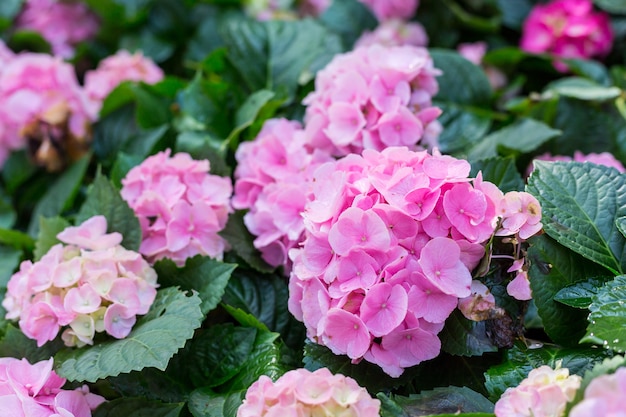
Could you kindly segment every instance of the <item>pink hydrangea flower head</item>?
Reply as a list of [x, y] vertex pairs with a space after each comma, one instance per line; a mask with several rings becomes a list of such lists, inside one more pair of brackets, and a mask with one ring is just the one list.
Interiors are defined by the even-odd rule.
[[[306, 325], [308, 338], [328, 347], [335, 354], [346, 354], [355, 362], [364, 359], [378, 365], [391, 376], [398, 377], [406, 368], [438, 356], [441, 345], [438, 335], [445, 321], [461, 300], [473, 293], [471, 271], [485, 254], [484, 246], [494, 233], [498, 222], [497, 204], [504, 197], [494, 185], [470, 176], [469, 163], [436, 153], [413, 151], [405, 147], [389, 147], [382, 151], [367, 149], [360, 155], [352, 154], [319, 166], [312, 175], [311, 197], [305, 205], [303, 213], [305, 233], [303, 243], [289, 252], [293, 265], [290, 278], [289, 310]], [[488, 292], [484, 291], [484, 310], [492, 309]], [[477, 300], [472, 308], [479, 309]]]
[[11, 277], [7, 286], [7, 293], [2, 303], [7, 312], [6, 319], [19, 319], [19, 327], [26, 336], [37, 341], [38, 347], [55, 338], [62, 330], [62, 338], [67, 346], [81, 346], [92, 344], [96, 333], [104, 331], [115, 338], [123, 338], [128, 335], [138, 315], [146, 314], [156, 295], [156, 273], [138, 253], [124, 249], [120, 244], [123, 237], [118, 233], [106, 233], [107, 223], [103, 216], [94, 216], [78, 226], [68, 227], [56, 236], [62, 242], [54, 246], [37, 262], [25, 261], [20, 265], [20, 270]]
[[573, 407], [569, 415], [571, 417], [601, 416], [610, 417], [619, 417], [624, 415], [626, 408], [626, 398], [623, 393], [626, 392], [626, 368], [621, 367], [613, 374], [609, 374], [596, 377], [590, 383], [585, 390], [583, 400]]
[[[315, 89], [302, 101], [306, 105], [305, 122], [305, 139], [307, 146], [338, 156], [343, 156], [352, 153], [359, 153], [364, 149], [381, 150], [390, 146], [406, 146], [416, 150], [421, 145], [433, 146], [441, 127], [436, 120], [442, 110], [432, 105], [432, 97], [439, 91], [435, 77], [440, 74], [425, 48], [406, 45], [387, 47], [374, 43], [337, 56], [316, 76]], [[424, 145], [420, 142], [425, 137]]]
[[417, 22], [409, 22], [399, 19], [384, 20], [371, 32], [367, 31], [362, 34], [356, 42], [354, 48], [365, 47], [375, 44], [378, 44], [389, 47], [394, 46], [401, 46], [405, 45], [423, 47], [428, 46], [428, 36], [423, 26]]
[[208, 256], [220, 260], [228, 246], [226, 241], [218, 234], [226, 225], [231, 208], [230, 201], [232, 186], [230, 179], [209, 174], [209, 160], [194, 161], [187, 153], [178, 153], [170, 157], [169, 149], [146, 159], [139, 165], [130, 170], [123, 180], [121, 194], [140, 220], [143, 236], [140, 251], [151, 263], [163, 258], [169, 258], [179, 265], [183, 265], [188, 258], [198, 255]]
[[102, 60], [96, 69], [88, 71], [85, 75], [85, 90], [90, 100], [92, 100], [95, 106], [99, 109], [103, 101], [109, 94], [113, 90], [124, 81], [141, 82], [149, 84], [156, 84], [164, 78], [164, 72], [150, 58], [146, 57], [139, 51], [132, 54], [125, 50], [119, 50], [114, 54]]
[[370, 8], [380, 22], [391, 19], [403, 19], [408, 20], [414, 15], [419, 5], [419, 0], [359, 0], [364, 4]]
[[516, 387], [507, 389], [495, 405], [495, 417], [563, 417], [567, 403], [573, 400], [581, 382], [581, 377], [577, 375], [570, 375], [567, 368], [554, 369], [544, 365], [531, 371], [528, 376]]
[[313, 372], [303, 369], [290, 370], [274, 382], [268, 376], [262, 376], [248, 388], [244, 401], [237, 411], [237, 417], [303, 416], [326, 415], [348, 415], [358, 417], [378, 417], [380, 412], [380, 401], [371, 397], [365, 389], [359, 386], [354, 379], [338, 374], [334, 375], [326, 368], [321, 368]]
[[21, 53], [10, 59], [0, 72], [0, 166], [11, 151], [26, 147], [28, 136], [45, 138], [71, 136], [79, 143], [86, 144], [90, 139], [89, 127], [97, 116], [79, 84], [73, 67], [59, 58], [44, 54]]
[[0, 414], [4, 416], [17, 416], [22, 417], [35, 416], [91, 417], [91, 412], [106, 400], [98, 395], [90, 393], [87, 386], [71, 390], [61, 389], [67, 380], [58, 376], [53, 369], [53, 359], [45, 360], [32, 364], [25, 359], [18, 359], [6, 357], [0, 359]]
[[16, 29], [23, 29], [40, 33], [44, 39], [50, 43], [54, 54], [63, 58], [72, 58], [74, 54], [76, 45], [92, 38], [97, 34], [100, 25], [97, 17], [87, 6], [84, 2], [76, 1], [52, 0], [26, 0], [24, 7], [18, 16], [15, 25]]
[[[593, 4], [591, 0], [554, 0], [546, 4], [536, 4], [524, 22], [520, 47], [524, 50], [531, 53], [550, 53], [559, 58], [580, 59], [605, 56], [611, 49], [613, 40], [613, 35], [608, 14], [593, 9]], [[567, 66], [561, 62], [554, 64], [559, 71], [567, 71]]]

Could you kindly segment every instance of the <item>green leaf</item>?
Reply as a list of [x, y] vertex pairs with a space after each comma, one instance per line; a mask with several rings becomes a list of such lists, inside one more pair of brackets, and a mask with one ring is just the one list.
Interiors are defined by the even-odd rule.
[[103, 102], [102, 107], [99, 113], [100, 119], [104, 118], [114, 111], [133, 101], [135, 97], [131, 87], [132, 83], [131, 81], [124, 81], [118, 85], [115, 89], [110, 92]]
[[114, 400], [105, 402], [98, 407], [93, 413], [93, 417], [117, 417], [121, 416], [136, 417], [178, 417], [184, 407], [184, 403], [175, 403], [171, 404], [148, 400], [144, 398], [119, 398]]
[[472, 162], [471, 172], [470, 176], [475, 177], [478, 172], [482, 172], [483, 180], [494, 183], [502, 192], [517, 191], [522, 191], [524, 188], [524, 182], [515, 164], [515, 160], [511, 158], [501, 158], [498, 157], [494, 158], [482, 159]]
[[2, 187], [0, 187], [0, 228], [4, 228], [7, 229], [13, 227], [17, 218], [17, 214], [10, 197], [6, 193]]
[[600, 62], [589, 59], [566, 59], [564, 61], [572, 73], [594, 81], [603, 86], [610, 86], [611, 83], [609, 73], [606, 67]]
[[36, 172], [37, 168], [31, 161], [25, 150], [20, 151], [15, 151], [9, 154], [9, 155], [3, 166], [1, 174], [7, 191], [12, 194], [30, 177]]
[[35, 245], [34, 256], [35, 260], [39, 260], [48, 252], [50, 248], [59, 243], [61, 243], [56, 236], [66, 228], [70, 226], [69, 222], [63, 218], [56, 216], [58, 217], [46, 218], [44, 217], [40, 218], [40, 224], [38, 237]]
[[122, 151], [126, 143], [140, 132], [134, 118], [134, 105], [129, 103], [114, 110], [94, 124], [93, 142], [92, 147], [97, 160], [102, 163], [111, 164], [121, 150]]
[[163, 259], [156, 263], [154, 267], [157, 272], [159, 283], [163, 286], [179, 286], [185, 290], [195, 290], [202, 301], [201, 308], [203, 314], [206, 314], [217, 306], [221, 300], [232, 273], [238, 265], [234, 264], [228, 264], [198, 255], [187, 259], [184, 267], [178, 267], [175, 263], [168, 259]]
[[186, 88], [180, 91], [177, 98], [177, 102], [180, 107], [181, 114], [186, 117], [191, 119], [197, 126], [197, 128], [206, 128], [219, 113], [219, 109], [210, 97], [206, 89], [206, 84], [202, 76], [202, 72], [198, 71], [195, 75], [193, 79]]
[[486, 334], [485, 322], [475, 322], [467, 319], [456, 309], [446, 321], [445, 327], [439, 335], [442, 342], [442, 350], [451, 354], [466, 356], [478, 356], [488, 352], [494, 352], [499, 349], [495, 346]]
[[91, 153], [83, 157], [68, 168], [53, 184], [37, 203], [33, 211], [27, 233], [31, 236], [36, 237], [39, 230], [40, 217], [53, 217], [61, 214], [70, 208], [78, 192], [80, 186], [84, 177], [91, 158]]
[[259, 252], [253, 245], [254, 238], [247, 229], [243, 221], [243, 219], [246, 211], [240, 210], [230, 214], [226, 227], [218, 234], [226, 239], [236, 254], [257, 271], [264, 273], [272, 272], [274, 269], [263, 260]]
[[243, 370], [246, 363], [254, 348], [258, 329], [246, 327], [236, 327], [231, 324], [222, 325], [213, 325], [200, 333], [194, 338], [188, 351], [185, 356], [186, 361], [195, 365], [189, 369], [189, 376], [195, 386], [215, 387], [224, 383]]
[[563, 305], [554, 299], [555, 295], [562, 289], [587, 277], [600, 276], [607, 273], [605, 269], [583, 258], [544, 235], [531, 240], [532, 244], [528, 251], [528, 258], [530, 262], [529, 275], [533, 297], [546, 332], [554, 342], [567, 346], [576, 346], [583, 335], [586, 324], [587, 312]]
[[555, 346], [537, 346], [533, 347], [517, 346], [506, 352], [505, 361], [501, 364], [491, 367], [485, 374], [486, 381], [484, 386], [488, 389], [490, 399], [497, 401], [508, 387], [516, 386], [527, 377], [530, 371], [543, 365], [547, 365], [553, 368], [559, 367], [569, 369], [570, 374], [582, 375], [594, 366], [594, 364], [603, 360], [607, 357], [607, 351], [589, 348], [562, 348]]
[[[140, 371], [136, 371], [121, 374], [115, 377], [106, 378], [115, 391], [125, 397], [141, 397], [155, 401], [162, 401], [170, 403], [182, 402], [187, 399], [192, 389], [185, 384], [186, 380], [181, 379], [172, 371], [170, 371], [172, 360], [165, 372], [154, 368], [145, 368]], [[187, 368], [182, 371], [186, 372]]]
[[30, 251], [34, 248], [35, 242], [33, 238], [27, 234], [16, 230], [10, 229], [0, 229], [0, 244], [10, 245], [15, 248], [22, 249]]
[[589, 369], [584, 373], [583, 378], [580, 389], [577, 394], [578, 400], [582, 400], [582, 395], [589, 384], [593, 380], [597, 377], [602, 375], [611, 374], [615, 372], [618, 368], [626, 366], [626, 357], [617, 355], [611, 358], [607, 358], [600, 362], [595, 363], [594, 368]]
[[65, 349], [55, 356], [56, 369], [59, 375], [72, 381], [87, 381], [94, 382], [99, 379], [149, 367], [165, 370], [170, 358], [194, 335], [194, 330], [200, 327], [203, 315], [200, 309], [201, 301], [196, 293], [188, 295], [175, 288], [167, 288], [159, 291], [149, 312], [138, 320], [130, 334], [124, 339], [101, 342], [93, 346], [76, 349]]
[[205, 159], [209, 160], [211, 173], [215, 175], [226, 176], [230, 176], [232, 172], [231, 167], [225, 162], [225, 141], [205, 132], [195, 131], [184, 131], [177, 135], [175, 152], [185, 152], [190, 154], [192, 158], [198, 160]]
[[378, 23], [376, 17], [372, 14], [371, 10], [362, 3], [356, 0], [343, 0], [341, 1], [333, 1], [329, 7], [319, 16], [319, 20], [322, 24], [341, 36], [344, 49], [351, 50], [354, 44], [364, 31], [369, 31], [374, 30]]
[[126, 154], [140, 157], [145, 159], [152, 151], [160, 140], [164, 138], [169, 129], [169, 125], [165, 124], [151, 129], [141, 131], [136, 135], [130, 138], [123, 146], [123, 150]]
[[21, 261], [23, 252], [19, 249], [3, 245], [0, 245], [0, 287], [6, 287], [9, 280], [11, 278]]
[[626, 261], [626, 238], [614, 227], [616, 218], [626, 215], [626, 177], [621, 175], [615, 169], [593, 164], [573, 162], [556, 162], [534, 161], [535, 169], [529, 180], [528, 191], [537, 198], [542, 208], [542, 221], [546, 232], [561, 244], [591, 260], [604, 266], [616, 274], [623, 272]]
[[553, 129], [541, 122], [532, 119], [524, 118], [512, 124], [489, 135], [471, 149], [468, 156], [469, 159], [475, 159], [495, 156], [499, 153], [512, 155], [528, 153], [535, 150], [548, 141], [562, 133], [560, 130]]
[[482, 395], [466, 387], [448, 386], [450, 387], [439, 387], [429, 391], [423, 391], [416, 395], [412, 395], [408, 397], [396, 396], [392, 397], [393, 401], [409, 416], [444, 415], [467, 415], [464, 413], [492, 413], [494, 405]]
[[562, 289], [554, 296], [554, 300], [566, 305], [576, 308], [584, 309], [588, 309], [592, 302], [592, 296], [597, 294], [600, 287], [601, 287], [608, 281], [613, 279], [613, 277], [591, 277], [586, 280], [573, 284]]
[[4, 334], [0, 340], [0, 357], [12, 357], [20, 359], [25, 357], [31, 363], [50, 359], [57, 351], [63, 347], [63, 342], [58, 338], [53, 341], [47, 343], [40, 347], [37, 347], [37, 342], [27, 337], [17, 328], [12, 325], [8, 325], [4, 330]]
[[618, 229], [623, 236], [626, 237], [626, 217], [620, 217], [615, 220], [615, 224]]
[[99, 172], [96, 177], [93, 183], [88, 190], [86, 199], [76, 217], [76, 224], [80, 224], [92, 217], [98, 215], [103, 215], [107, 221], [107, 232], [118, 232], [122, 234], [123, 238], [122, 245], [127, 249], [137, 251], [141, 242], [142, 234], [139, 222], [134, 212], [122, 198], [119, 192], [107, 178]]
[[188, 404], [190, 411], [194, 417], [235, 417], [237, 410], [241, 404], [245, 396], [245, 391], [240, 391], [227, 394], [219, 394], [212, 391], [207, 387], [203, 387], [192, 392], [189, 399]]
[[603, 9], [611, 13], [626, 14], [626, 0], [594, 0], [594, 4]]
[[111, 180], [117, 189], [122, 188], [121, 181], [128, 173], [132, 168], [140, 164], [146, 158], [143, 156], [133, 155], [129, 155], [123, 152], [119, 152], [110, 173]]
[[585, 335], [581, 340], [582, 343], [586, 342], [598, 344], [617, 352], [626, 352], [626, 309], [624, 305], [626, 298], [626, 275], [617, 276], [617, 277], [598, 290], [597, 294], [592, 295], [592, 302], [589, 307], [590, 313], [588, 317], [589, 324]]
[[243, 104], [237, 111], [235, 117], [235, 127], [225, 142], [234, 149], [236, 148], [235, 140], [243, 130], [252, 125], [261, 110], [275, 95], [274, 91], [264, 90], [259, 90], [249, 96]]
[[339, 37], [311, 19], [292, 21], [272, 21], [260, 22], [244, 19], [231, 19], [223, 25], [221, 34], [228, 52], [228, 58], [251, 92], [265, 89], [275, 91], [284, 91], [288, 99], [292, 99], [299, 85], [311, 79], [316, 71], [328, 63], [335, 54], [342, 52], [341, 42]]
[[138, 125], [145, 129], [157, 128], [167, 124], [171, 117], [169, 100], [164, 99], [153, 92], [140, 83], [134, 83], [130, 86], [136, 98], [136, 119]]
[[439, 138], [439, 145], [442, 152], [451, 153], [464, 150], [485, 136], [491, 125], [492, 114], [484, 108], [489, 108], [492, 95], [492, 89], [484, 73], [479, 67], [468, 61], [455, 52], [441, 49], [431, 49], [430, 52], [436, 67], [444, 72], [437, 79], [440, 89], [433, 102], [442, 109], [443, 113], [439, 120], [445, 128]]
[[594, 81], [585, 78], [577, 77], [566, 77], [553, 82], [548, 85], [546, 91], [555, 93], [564, 96], [582, 100], [595, 101], [603, 101], [613, 99], [619, 97], [621, 94], [621, 90], [616, 87], [607, 87], [599, 84]]
[[502, 24], [513, 29], [520, 29], [524, 21], [532, 8], [532, 3], [528, 0], [497, 0], [498, 6], [502, 15]]

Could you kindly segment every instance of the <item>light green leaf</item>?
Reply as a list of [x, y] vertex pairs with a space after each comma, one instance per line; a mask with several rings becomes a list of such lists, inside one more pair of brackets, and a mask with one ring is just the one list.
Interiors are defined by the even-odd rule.
[[28, 250], [32, 250], [35, 244], [35, 240], [29, 235], [20, 231], [11, 229], [0, 229], [0, 243], [11, 246], [15, 248]]
[[151, 401], [144, 398], [119, 398], [114, 400], [105, 402], [98, 407], [93, 413], [93, 417], [118, 417], [122, 416], [135, 417], [178, 417], [184, 406], [184, 403], [163, 403], [156, 401]]
[[597, 294], [592, 295], [592, 301], [589, 307], [590, 313], [588, 317], [589, 324], [585, 335], [580, 341], [598, 344], [617, 352], [626, 352], [626, 275], [621, 275], [598, 290]]
[[38, 237], [35, 245], [34, 256], [35, 260], [39, 260], [48, 252], [50, 248], [59, 243], [61, 243], [56, 236], [66, 228], [70, 226], [69, 222], [63, 218], [57, 216], [57, 217], [46, 218], [44, 217], [40, 218], [40, 224]]
[[626, 217], [620, 217], [615, 220], [615, 224], [618, 229], [623, 236], [626, 237]]
[[93, 183], [88, 190], [86, 199], [77, 215], [76, 220], [77, 225], [96, 215], [104, 215], [107, 221], [107, 232], [118, 232], [122, 234], [123, 238], [122, 245], [127, 249], [137, 251], [141, 242], [142, 234], [139, 222], [134, 212], [122, 198], [120, 193], [106, 177], [99, 172], [96, 177]]
[[66, 349], [58, 353], [55, 357], [56, 370], [59, 375], [72, 381], [85, 381], [94, 382], [99, 379], [149, 367], [155, 367], [161, 370], [165, 369], [171, 357], [193, 336], [195, 329], [200, 327], [203, 315], [200, 309], [201, 300], [196, 293], [186, 294], [175, 288], [167, 288], [159, 291], [149, 312], [138, 320], [130, 334], [124, 339], [101, 342], [93, 346], [76, 349]]
[[542, 221], [546, 232], [561, 244], [618, 274], [623, 273], [626, 260], [626, 238], [614, 227], [616, 218], [626, 215], [626, 177], [620, 174], [615, 169], [588, 163], [534, 161], [535, 169], [529, 180], [527, 190], [537, 198], [542, 208]]
[[591, 277], [586, 280], [570, 285], [562, 289], [554, 296], [554, 300], [566, 305], [576, 308], [584, 309], [588, 309], [592, 302], [592, 297], [597, 294], [599, 289], [607, 282], [613, 279], [613, 277]]
[[28, 229], [28, 234], [33, 237], [38, 236], [40, 217], [53, 217], [61, 214], [70, 208], [82, 182], [91, 158], [91, 154], [88, 154], [70, 166], [53, 184], [37, 203], [33, 211]]
[[547, 87], [546, 91], [553, 92], [562, 96], [591, 101], [603, 101], [613, 99], [619, 97], [623, 91], [616, 87], [607, 87], [586, 78], [576, 77], [569, 77], [567, 78], [563, 78], [549, 84]]

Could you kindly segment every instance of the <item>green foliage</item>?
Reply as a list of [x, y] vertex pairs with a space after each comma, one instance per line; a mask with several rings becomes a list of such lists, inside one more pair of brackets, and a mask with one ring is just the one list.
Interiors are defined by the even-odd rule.
[[9, 323], [3, 330], [0, 342], [0, 357], [26, 358], [31, 364], [43, 360], [47, 360], [63, 347], [63, 343], [60, 339], [56, 339], [47, 343], [38, 348], [36, 341], [27, 337], [17, 328]]
[[590, 313], [588, 317], [589, 323], [586, 334], [580, 341], [599, 344], [606, 348], [619, 352], [626, 352], [626, 317], [624, 305], [626, 298], [626, 276], [622, 275], [610, 281], [600, 288], [597, 293], [591, 296], [591, 304], [589, 307]]
[[4, 245], [0, 245], [0, 288], [6, 287], [9, 280], [17, 268], [20, 263], [22, 259], [22, 250], [11, 247]]
[[147, 400], [144, 398], [121, 398], [106, 402], [99, 406], [93, 414], [94, 417], [115, 417], [119, 416], [146, 417], [178, 417], [183, 409], [184, 403], [164, 403], [156, 401]]
[[56, 236], [66, 228], [70, 226], [69, 222], [63, 218], [58, 216], [56, 217], [48, 218], [40, 217], [40, 226], [37, 240], [35, 244], [35, 249], [33, 253], [35, 260], [39, 260], [48, 252], [50, 248], [59, 243], [61, 243]]
[[207, 388], [200, 388], [192, 392], [188, 404], [190, 411], [194, 417], [235, 417], [237, 409], [244, 399], [245, 392], [241, 391], [228, 394], [222, 394], [216, 393]]
[[124, 339], [104, 341], [93, 346], [76, 349], [64, 349], [55, 356], [56, 371], [62, 376], [72, 381], [87, 381], [94, 382], [99, 379], [149, 367], [154, 367], [161, 370], [165, 369], [170, 359], [193, 335], [195, 330], [200, 326], [203, 315], [200, 309], [201, 299], [195, 294], [188, 295], [174, 288], [166, 288], [158, 292], [157, 297], [147, 314], [139, 319], [128, 336]]
[[495, 158], [482, 159], [472, 162], [471, 177], [475, 177], [479, 171], [482, 172], [483, 180], [494, 183], [502, 192], [516, 191], [520, 191], [524, 189], [524, 182], [516, 167], [514, 159], [510, 158], [506, 158], [494, 157]]
[[589, 79], [577, 77], [566, 78], [560, 79], [548, 85], [547, 91], [564, 96], [582, 100], [597, 101], [603, 101], [618, 98], [622, 92], [619, 88], [603, 86]]
[[[448, 386], [450, 387], [440, 387], [430, 391], [423, 391], [416, 395], [412, 395], [408, 397], [394, 396], [390, 398], [386, 398], [384, 402], [387, 409], [393, 409], [395, 413], [388, 413], [389, 415], [400, 416], [404, 415], [408, 416], [447, 415], [466, 415], [466, 413], [481, 413], [477, 415], [492, 415], [494, 405], [482, 395], [466, 387]], [[391, 402], [395, 403], [395, 406], [390, 405]]]
[[626, 0], [594, 0], [594, 2], [597, 6], [606, 10], [610, 12], [624, 14], [626, 13]]
[[219, 234], [226, 239], [236, 254], [251, 267], [260, 272], [265, 273], [272, 272], [274, 268], [270, 266], [262, 259], [260, 254], [253, 245], [254, 238], [247, 229], [243, 221], [245, 211], [241, 210], [230, 215], [226, 226]]
[[598, 293], [599, 288], [603, 286], [608, 281], [614, 278], [610, 277], [592, 277], [568, 286], [562, 289], [554, 296], [554, 300], [566, 305], [577, 308], [588, 309], [592, 302], [592, 297]]
[[442, 342], [442, 350], [453, 355], [472, 356], [478, 356], [488, 352], [494, 352], [498, 349], [489, 338], [486, 333], [486, 321], [477, 322], [468, 320], [456, 309], [446, 321], [446, 324], [439, 336]]
[[350, 50], [360, 35], [367, 30], [371, 31], [377, 26], [377, 22], [376, 18], [364, 4], [356, 0], [343, 0], [341, 1], [333, 1], [330, 6], [319, 18], [320, 22], [334, 32], [340, 35], [345, 50]]

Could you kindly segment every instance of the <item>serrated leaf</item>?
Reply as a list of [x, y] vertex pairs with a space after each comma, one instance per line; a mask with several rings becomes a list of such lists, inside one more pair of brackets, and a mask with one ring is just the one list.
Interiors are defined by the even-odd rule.
[[137, 251], [141, 242], [142, 234], [138, 219], [133, 211], [128, 205], [126, 201], [122, 199], [120, 193], [106, 177], [99, 172], [93, 183], [88, 190], [86, 199], [76, 217], [76, 224], [80, 224], [92, 217], [98, 215], [104, 215], [107, 221], [107, 232], [118, 232], [122, 234], [123, 238], [122, 245], [127, 249]]
[[626, 352], [626, 346], [626, 275], [617, 276], [617, 277], [598, 290], [597, 294], [593, 294], [591, 304], [589, 307], [590, 313], [588, 317], [589, 324], [585, 335], [581, 340], [582, 343], [586, 342], [598, 344], [617, 352]]
[[471, 356], [479, 356], [487, 352], [494, 352], [499, 349], [493, 344], [486, 334], [485, 321], [477, 322], [468, 320], [456, 309], [446, 321], [445, 327], [439, 335], [442, 343], [442, 350], [454, 355]]
[[567, 346], [576, 346], [584, 333], [583, 329], [586, 325], [586, 312], [566, 306], [554, 300], [554, 296], [562, 289], [586, 277], [597, 276], [607, 274], [605, 269], [583, 258], [544, 235], [532, 239], [532, 244], [528, 251], [528, 258], [530, 262], [529, 276], [533, 297], [546, 332], [554, 342]]
[[118, 417], [122, 416], [135, 417], [178, 417], [184, 407], [184, 403], [164, 403], [156, 401], [151, 401], [144, 398], [119, 398], [114, 400], [105, 402], [98, 407], [93, 413], [93, 417]]
[[70, 208], [82, 182], [91, 158], [91, 154], [88, 154], [70, 166], [53, 184], [37, 203], [33, 211], [28, 229], [28, 234], [33, 237], [37, 236], [39, 229], [39, 222], [41, 217], [51, 217], [59, 215], [64, 211]]
[[245, 211], [239, 210], [229, 215], [228, 221], [225, 228], [218, 234], [226, 239], [236, 254], [253, 268], [258, 271], [264, 273], [272, 272], [274, 269], [263, 260], [260, 254], [253, 245], [254, 238], [247, 229], [243, 221]]
[[450, 387], [439, 387], [429, 391], [423, 391], [416, 395], [412, 395], [408, 397], [394, 396], [393, 399], [409, 416], [420, 415], [418, 416], [447, 414], [452, 415], [463, 415], [474, 412], [490, 413], [493, 411], [494, 405], [482, 395], [466, 387], [448, 386]]
[[592, 302], [592, 296], [597, 294], [600, 288], [608, 281], [613, 279], [613, 277], [591, 277], [584, 281], [578, 282], [562, 289], [554, 296], [554, 300], [566, 305], [576, 308], [584, 309], [588, 309]]
[[200, 327], [203, 315], [200, 309], [201, 300], [196, 293], [188, 295], [175, 288], [167, 288], [159, 291], [149, 312], [138, 320], [130, 334], [123, 340], [110, 340], [88, 347], [77, 349], [66, 349], [58, 353], [55, 357], [56, 371], [63, 377], [73, 381], [87, 381], [94, 382], [99, 379], [149, 367], [165, 370], [170, 358], [194, 335], [194, 330]]
[[184, 267], [178, 267], [175, 263], [168, 259], [161, 260], [154, 265], [155, 269], [159, 278], [159, 283], [163, 286], [179, 286], [185, 290], [196, 290], [202, 302], [201, 307], [203, 314], [206, 314], [217, 306], [221, 300], [232, 273], [238, 265], [220, 262], [203, 256], [198, 255], [187, 259]]
[[40, 217], [40, 224], [38, 236], [33, 254], [36, 261], [41, 259], [49, 250], [53, 246], [61, 242], [57, 239], [56, 235], [71, 225], [69, 222], [63, 218], [58, 216], [56, 217], [48, 218]]
[[556, 162], [534, 161], [535, 169], [529, 180], [527, 190], [537, 198], [542, 208], [542, 220], [545, 232], [561, 244], [597, 263], [606, 267], [615, 274], [622, 274], [626, 261], [626, 238], [614, 228], [616, 218], [626, 215], [626, 177], [620, 174], [615, 169], [589, 163], [569, 162]]
[[607, 352], [598, 349], [586, 348], [561, 348], [557, 346], [546, 346], [530, 348], [523, 346], [517, 346], [506, 352], [505, 361], [501, 364], [491, 367], [485, 374], [486, 381], [484, 386], [488, 389], [490, 399], [497, 401], [508, 387], [517, 386], [523, 379], [527, 377], [530, 371], [543, 365], [547, 365], [554, 369], [558, 366], [569, 369], [570, 374], [582, 375], [594, 366], [594, 364], [603, 360], [607, 357]]
[[494, 183], [502, 192], [515, 191], [522, 191], [524, 188], [524, 182], [515, 164], [515, 160], [511, 158], [491, 158], [487, 159], [482, 159], [472, 162], [472, 167], [470, 176], [475, 177], [478, 172], [482, 172], [483, 180]]

